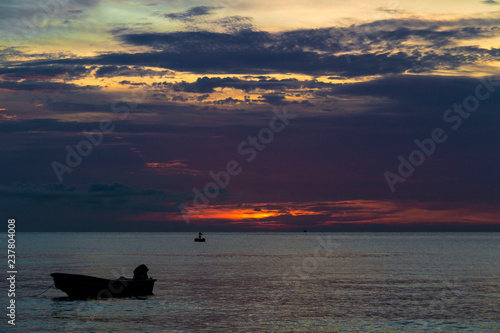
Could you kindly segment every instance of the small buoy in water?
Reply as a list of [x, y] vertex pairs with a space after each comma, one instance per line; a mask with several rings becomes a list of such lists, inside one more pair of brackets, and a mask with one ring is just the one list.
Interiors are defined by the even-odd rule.
[[199, 234], [198, 238], [195, 238], [194, 241], [197, 242], [205, 242], [205, 239], [201, 237], [203, 235], [200, 231]]

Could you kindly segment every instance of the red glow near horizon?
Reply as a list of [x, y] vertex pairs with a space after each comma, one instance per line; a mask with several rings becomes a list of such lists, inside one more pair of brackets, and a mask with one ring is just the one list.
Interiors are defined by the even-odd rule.
[[186, 207], [183, 214], [177, 213], [151, 212], [140, 216], [128, 217], [124, 220], [133, 220], [137, 219], [162, 222], [175, 221], [182, 221], [188, 216], [190, 223], [212, 225], [231, 225], [244, 228], [250, 228], [276, 230], [289, 228], [322, 227], [338, 224], [375, 224], [394, 225], [417, 224], [425, 225], [448, 224], [498, 224], [500, 220], [500, 210], [494, 211], [490, 208], [474, 206], [451, 208], [434, 203], [422, 203], [410, 201], [385, 201], [354, 200], [350, 201], [296, 203], [292, 202], [276, 203], [255, 203], [209, 206], [204, 208]]

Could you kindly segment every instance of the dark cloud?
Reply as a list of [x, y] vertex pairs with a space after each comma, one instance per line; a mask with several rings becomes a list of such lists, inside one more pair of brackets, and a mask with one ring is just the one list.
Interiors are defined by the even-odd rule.
[[177, 102], [184, 102], [188, 101], [188, 98], [185, 97], [180, 95], [175, 95], [173, 96], [172, 97], [172, 101]]
[[20, 82], [10, 81], [0, 81], [0, 89], [12, 90], [17, 91], [55, 91], [53, 92], [60, 91], [88, 90], [100, 89], [96, 86], [79, 86], [74, 84], [66, 83], [45, 81], [33, 80], [25, 80]]
[[[17, 211], [16, 219], [23, 221], [21, 230], [69, 230], [78, 231], [101, 230], [108, 227], [115, 228], [108, 224], [125, 219], [131, 214], [139, 214], [145, 212], [178, 212], [177, 204], [189, 198], [184, 194], [173, 194], [165, 191], [152, 189], [136, 189], [121, 183], [114, 183], [110, 184], [97, 182], [92, 183], [87, 190], [79, 190], [72, 186], [57, 184], [36, 185], [17, 182], [10, 185], [0, 186], [0, 194], [2, 210]], [[108, 226], [103, 226], [101, 218], [105, 218]], [[128, 227], [123, 223], [119, 230]], [[46, 221], [51, 221], [48, 227]], [[54, 216], [54, 211], [59, 212]]]
[[11, 80], [36, 80], [52, 78], [59, 78], [63, 77], [69, 79], [74, 79], [82, 76], [88, 73], [90, 69], [83, 66], [32, 66], [28, 67], [20, 66], [18, 67], [0, 68], [0, 74], [4, 79]]
[[[143, 103], [139, 104], [135, 107], [131, 107], [131, 102], [116, 100], [118, 101], [111, 101], [108, 103], [83, 103], [68, 101], [48, 102], [46, 105], [47, 109], [60, 113], [83, 112], [107, 112], [112, 113], [114, 109], [127, 108], [129, 113], [147, 113], [152, 112], [155, 110], [167, 110], [173, 107], [173, 105], [163, 104], [157, 104]], [[126, 83], [122, 83], [134, 86], [141, 85], [143, 84]], [[177, 109], [181, 109], [178, 105]]]
[[245, 30], [233, 34], [227, 33], [218, 33], [205, 31], [162, 33], [145, 33], [127, 34], [118, 36], [119, 39], [126, 43], [141, 46], [150, 46], [175, 53], [179, 53], [187, 50], [186, 47], [193, 53], [203, 52], [224, 51], [234, 50], [237, 51], [244, 49], [249, 51], [256, 48], [262, 50], [267, 49], [265, 44], [272, 42], [271, 34], [264, 32], [260, 32]]
[[[90, 185], [87, 191], [79, 191], [73, 186], [70, 187], [63, 184], [48, 184], [40, 185], [28, 184], [16, 182], [9, 186], [0, 186], [0, 196], [12, 198], [22, 198], [36, 200], [45, 198], [54, 200], [55, 199], [67, 201], [72, 201], [75, 203], [84, 205], [91, 201], [102, 204], [106, 208], [110, 202], [108, 198], [126, 198], [127, 201], [135, 197], [141, 197], [152, 198], [166, 202], [177, 201], [180, 197], [185, 198], [185, 196], [178, 197], [170, 194], [164, 191], [149, 189], [144, 189], [140, 190], [132, 188], [120, 183], [116, 183], [110, 184], [95, 182]], [[158, 211], [172, 211], [162, 206], [157, 206]]]
[[9, 58], [13, 58], [18, 57], [25, 54], [16, 47], [4, 47], [4, 48], [0, 50], [0, 61], [2, 61], [2, 62]]
[[214, 92], [214, 88], [223, 87], [229, 87], [234, 86], [234, 84], [241, 81], [240, 79], [227, 77], [225, 78], [212, 78], [205, 77], [201, 78], [198, 78], [194, 83], [188, 83], [184, 81], [177, 83], [166, 83], [168, 82], [153, 84], [154, 87], [161, 87], [178, 92], [179, 91], [195, 93], [210, 93]]
[[261, 98], [267, 103], [273, 105], [281, 105], [285, 104], [285, 96], [281, 95], [264, 95], [259, 98]]
[[259, 89], [268, 89], [278, 90], [290, 88], [291, 89], [318, 88], [324, 88], [333, 86], [333, 84], [315, 81], [300, 81], [296, 79], [279, 79], [260, 77], [247, 77], [247, 80], [241, 79], [234, 77], [211, 77], [198, 78], [195, 82], [189, 83], [184, 81], [176, 83], [163, 82], [153, 83], [152, 87], [171, 90], [178, 92], [181, 91], [191, 93], [213, 93], [215, 88], [232, 88], [242, 90], [246, 92], [250, 92]]
[[45, 105], [50, 110], [59, 112], [63, 113], [70, 112], [111, 112], [111, 104], [100, 104], [82, 103], [63, 101], [59, 101], [57, 102], [50, 102]]
[[212, 20], [210, 23], [211, 25], [215, 25], [221, 28], [225, 31], [229, 33], [235, 33], [239, 31], [251, 30], [255, 29], [252, 23], [253, 19], [251, 17], [237, 16], [227, 16], [229, 17], [224, 17], [216, 20]]
[[122, 66], [124, 67], [114, 66], [102, 66], [96, 70], [95, 75], [97, 77], [110, 76], [114, 76], [109, 74], [114, 74], [119, 71], [124, 69], [128, 69], [128, 67]]
[[160, 70], [158, 71], [150, 69], [145, 69], [139, 66], [118, 66], [112, 65], [110, 66], [102, 66], [98, 68], [95, 72], [95, 77], [105, 77], [128, 76], [137, 76], [144, 77], [142, 76], [154, 77], [158, 76], [163, 77], [161, 76], [172, 74], [172, 72], [167, 70]]
[[[332, 89], [332, 94], [336, 95], [340, 94], [347, 95], [385, 97], [397, 102], [404, 106], [421, 107], [427, 107], [431, 106], [435, 109], [450, 106], [454, 103], [462, 102], [464, 98], [470, 95], [474, 95], [476, 86], [482, 82], [476, 78], [451, 76], [409, 75], [395, 75], [364, 82], [338, 85]], [[489, 102], [489, 104], [498, 98], [494, 94]], [[498, 82], [499, 78], [494, 76], [493, 81]]]
[[143, 83], [134, 83], [130, 81], [126, 80], [122, 80], [124, 81], [120, 81], [119, 84], [123, 85], [136, 86], [134, 87], [141, 86], [147, 86], [147, 84], [142, 82]]
[[228, 97], [228, 98], [221, 100], [217, 100], [213, 102], [213, 104], [222, 105], [223, 105], [230, 104], [228, 105], [236, 104], [244, 102], [243, 100], [235, 99], [231, 98], [233, 97]]
[[383, 7], [380, 7], [375, 10], [383, 12], [390, 14], [403, 14], [407, 12], [405, 10], [395, 9]]
[[[99, 129], [99, 122], [71, 121], [62, 121], [50, 118], [40, 118], [38, 119], [23, 119], [14, 121], [0, 122], [0, 132], [4, 133], [23, 132], [71, 132], [80, 133], [85, 129], [89, 130], [94, 129]], [[112, 122], [117, 126], [115, 132], [133, 133], [148, 132], [158, 132], [169, 131], [176, 132], [182, 129], [172, 125], [159, 124], [139, 125], [126, 120], [116, 120]], [[100, 105], [92, 105], [76, 104], [72, 106], [73, 110], [61, 104], [55, 108], [59, 111], [72, 112], [85, 112], [83, 111], [91, 112], [104, 111]], [[172, 109], [179, 110], [178, 106]], [[160, 109], [163, 106], [155, 106]], [[150, 107], [155, 107], [151, 105]]]
[[175, 13], [165, 14], [164, 17], [174, 20], [179, 20], [186, 21], [191, 20], [195, 17], [199, 16], [203, 16], [210, 15], [212, 11], [218, 9], [222, 8], [223, 7], [205, 6], [197, 6], [189, 9], [183, 12], [179, 12]]
[[[371, 75], [394, 73], [401, 73], [416, 67], [422, 70], [418, 57], [401, 53], [392, 55], [388, 53], [359, 55], [350, 57], [352, 64], [348, 64], [345, 56], [326, 56], [311, 52], [300, 51], [294, 52], [267, 50], [252, 50], [248, 51], [211, 52], [195, 53], [177, 53], [161, 52], [130, 54], [114, 54], [104, 55], [91, 59], [76, 59], [56, 60], [55, 63], [71, 64], [86, 63], [103, 64], [138, 65], [149, 66], [153, 65], [175, 70], [202, 73], [230, 73], [239, 74], [254, 73], [258, 74], [271, 73], [300, 73], [313, 75], [322, 74], [326, 75], [333, 74], [348, 76]], [[432, 69], [432, 57], [427, 57], [428, 69]], [[452, 56], [450, 62], [456, 61]]]
[[[315, 200], [319, 199], [346, 200], [353, 198], [406, 199], [451, 201], [462, 200], [465, 196], [472, 201], [494, 202], [500, 200], [499, 160], [495, 157], [500, 136], [497, 129], [499, 97], [493, 95], [487, 100], [481, 102], [481, 108], [467, 119], [459, 131], [449, 131], [449, 124], [443, 123], [442, 116], [444, 111], [473, 93], [479, 81], [475, 78], [403, 75], [396, 75], [374, 80], [328, 87], [332, 95], [350, 101], [374, 97], [378, 101], [362, 112], [333, 112], [326, 116], [298, 117], [261, 152], [252, 164], [244, 164], [244, 174], [231, 180], [231, 200], [274, 200], [279, 193], [288, 192], [290, 200]], [[156, 117], [152, 123], [116, 122], [115, 135], [122, 137], [151, 161], [170, 161], [175, 158], [184, 158], [190, 161], [189, 166], [197, 170], [220, 170], [225, 162], [235, 158], [244, 162], [236, 150], [237, 145], [249, 135], [258, 133], [263, 124], [267, 125], [271, 116], [246, 114], [240, 124], [223, 125], [224, 119], [239, 117], [239, 111], [229, 117], [212, 111], [209, 116], [214, 120], [201, 126], [190, 121], [182, 126], [171, 126], [171, 119]], [[131, 159], [132, 152], [120, 142], [107, 136], [103, 145], [84, 161], [85, 166], [72, 173], [71, 177], [93, 179], [106, 173], [106, 179], [120, 179], [121, 185], [111, 184], [87, 186], [85, 194], [75, 199], [75, 208], [86, 207], [117, 212], [113, 207], [136, 212], [141, 209], [155, 211], [163, 207], [148, 200], [138, 202], [127, 184], [131, 181], [157, 183], [159, 178], [147, 177], [139, 171], [145, 166], [141, 161]], [[387, 170], [395, 171], [398, 164], [397, 155], [407, 155], [415, 148], [414, 140], [427, 138], [435, 127], [444, 127], [451, 139], [437, 147], [434, 155], [418, 168], [414, 175], [393, 194], [388, 189], [382, 175]], [[78, 123], [43, 120], [25, 121], [1, 123], [0, 133], [5, 133], [14, 128], [17, 132], [70, 130], [78, 133], [84, 129], [99, 128], [97, 123]], [[38, 139], [36, 150], [49, 160], [42, 168], [49, 169], [51, 160], [64, 161], [65, 151], [61, 140], [69, 133], [47, 133]], [[177, 181], [176, 190], [190, 192], [193, 187], [202, 187], [206, 181], [180, 183], [179, 176], [168, 178], [169, 187]], [[48, 155], [39, 140], [56, 134], [58, 140], [50, 143], [60, 151]], [[17, 152], [16, 161], [26, 155], [32, 163], [36, 151]], [[3, 166], [4, 176], [11, 155], [4, 155]], [[67, 144], [74, 145], [85, 137], [78, 135]], [[52, 201], [61, 207], [74, 201], [67, 200], [61, 205], [62, 198]], [[289, 104], [290, 113], [304, 110]], [[33, 170], [40, 169], [40, 164], [27, 163]], [[124, 173], [117, 173], [118, 167], [125, 168]], [[256, 116], [263, 121], [252, 124]], [[120, 149], [126, 151], [128, 155], [120, 155]], [[216, 135], [224, 139], [208, 139]], [[19, 163], [17, 169], [28, 168]], [[50, 191], [50, 195], [61, 195]], [[94, 161], [95, 170], [90, 167]], [[183, 113], [176, 109], [176, 114]]]
[[[500, 35], [500, 19], [469, 19], [442, 21], [411, 18], [379, 21], [340, 27], [273, 32], [257, 31], [250, 18], [242, 16], [219, 17], [209, 16], [220, 7], [198, 6], [183, 12], [165, 14], [190, 31], [154, 33], [137, 31], [158, 31], [140, 24], [111, 25], [113, 36], [126, 47], [126, 51], [103, 53], [90, 57], [80, 57], [70, 54], [24, 54], [17, 48], [5, 48], [1, 53], [0, 90], [9, 90], [6, 103], [1, 105], [0, 135], [6, 144], [1, 147], [0, 181], [8, 184], [14, 178], [24, 182], [0, 186], [1, 205], [4, 210], [17, 211], [31, 230], [94, 230], [127, 228], [127, 218], [155, 213], [179, 213], [177, 204], [191, 199], [192, 188], [202, 188], [209, 180], [208, 171], [224, 170], [226, 161], [237, 159], [244, 170], [241, 175], [231, 179], [231, 196], [225, 189], [217, 199], [232, 202], [264, 202], [313, 200], [385, 199], [413, 199], [417, 201], [448, 201], [453, 205], [464, 199], [497, 204], [500, 199], [500, 161], [498, 157], [500, 94], [492, 94], [455, 132], [442, 120], [445, 111], [474, 93], [479, 80], [471, 77], [430, 75], [450, 69], [462, 69], [464, 65], [487, 65], [500, 57], [500, 49], [474, 46], [489, 38], [493, 40]], [[172, 74], [171, 70], [202, 74], [195, 82], [158, 82], [152, 85], [151, 103], [141, 103], [126, 121], [111, 112], [112, 94], [73, 94], [78, 90], [90, 90], [96, 87], [81, 87], [64, 81], [88, 75], [104, 83], [106, 78], [125, 77], [113, 80], [131, 89], [143, 84], [136, 76], [159, 77]], [[382, 176], [387, 169], [396, 172], [399, 154], [406, 156], [416, 148], [414, 141], [426, 139], [437, 126], [446, 129], [449, 140], [436, 147], [436, 151], [393, 195]], [[115, 126], [71, 174], [65, 174], [64, 180], [76, 186], [43, 183], [47, 179], [57, 180], [51, 167], [53, 161], [65, 162], [69, 148], [88, 138], [88, 131], [99, 128], [98, 113], [107, 113]], [[298, 116], [262, 150], [250, 165], [238, 150], [238, 144], [260, 132], [273, 116], [270, 105], [285, 105]], [[29, 19], [33, 8], [23, 12], [19, 3], [8, 0], [0, 5], [1, 27], [10, 24], [22, 14]], [[282, 221], [298, 228], [305, 223], [324, 223], [336, 209], [319, 205], [309, 209], [326, 214], [309, 217], [287, 217]], [[303, 79], [274, 79], [271, 74], [294, 74], [323, 75], [335, 80], [371, 75], [376, 77], [335, 84]], [[98, 6], [98, 1], [77, 1], [58, 17], [58, 21], [86, 15], [86, 8]], [[337, 220], [347, 224], [364, 217], [356, 214], [356, 207], [345, 206]], [[183, 161], [182, 170], [196, 171], [196, 175], [168, 173], [172, 161]], [[28, 107], [17, 114], [19, 120], [12, 120], [15, 98], [21, 98]], [[225, 89], [239, 89], [238, 98], [216, 93]], [[39, 91], [48, 92], [61, 91], [67, 94], [28, 94]], [[386, 13], [401, 14], [397, 9], [378, 8]], [[162, 221], [163, 214], [153, 215], [150, 221]], [[25, 119], [46, 116], [60, 119]], [[136, 230], [143, 230], [139, 216]], [[39, 115], [29, 114], [33, 110], [46, 112]], [[154, 189], [167, 186], [169, 191]], [[21, 64], [20, 59], [32, 59]]]
[[[398, 45], [400, 51], [424, 47], [423, 41], [434, 44], [451, 44], [456, 40], [496, 36], [499, 32], [497, 26], [500, 20], [487, 20], [431, 21], [412, 19], [394, 19], [392, 20], [381, 20], [359, 25], [352, 25], [348, 27], [337, 27], [317, 29], [306, 29], [284, 32], [276, 35], [284, 47], [290, 49], [307, 47], [311, 49], [332, 52], [361, 50], [368, 51], [389, 51], [394, 45]], [[402, 43], [413, 41], [414, 48]]]
[[47, 119], [25, 119], [16, 121], [2, 122], [0, 124], [0, 131], [5, 133], [8, 132], [31, 132], [35, 131], [52, 132], [81, 132], [85, 128], [99, 128], [99, 122], [64, 122], [54, 119], [45, 118]]
[[200, 31], [161, 33], [133, 33], [116, 35], [118, 39], [129, 45], [151, 47], [156, 51], [132, 54], [120, 53], [105, 54], [92, 58], [55, 60], [48, 63], [63, 64], [89, 64], [104, 65], [96, 72], [96, 76], [115, 75], [126, 66], [155, 66], [174, 70], [201, 73], [233, 74], [299, 73], [314, 75], [337, 75], [348, 77], [371, 75], [398, 74], [408, 72], [417, 73], [458, 68], [462, 65], [493, 61], [498, 57], [498, 49], [483, 49], [471, 46], [466, 47], [458, 46], [458, 42], [478, 38], [494, 37], [500, 34], [496, 20], [466, 20], [447, 22], [414, 20], [387, 20], [343, 28], [306, 29], [277, 33], [271, 33], [246, 29], [223, 33]]
[[204, 95], [197, 96], [196, 99], [198, 101], [202, 101], [208, 98], [209, 97], [211, 96], [208, 94], [202, 94]]

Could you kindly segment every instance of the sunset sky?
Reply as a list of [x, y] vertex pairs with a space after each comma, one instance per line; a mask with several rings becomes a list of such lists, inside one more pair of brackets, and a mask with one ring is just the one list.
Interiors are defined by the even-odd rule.
[[500, 0], [390, 1], [291, 1], [229, 0], [221, 1], [5, 0], [0, 2], [0, 203], [3, 219], [16, 217], [18, 230], [47, 231], [202, 231], [332, 230], [500, 230]]

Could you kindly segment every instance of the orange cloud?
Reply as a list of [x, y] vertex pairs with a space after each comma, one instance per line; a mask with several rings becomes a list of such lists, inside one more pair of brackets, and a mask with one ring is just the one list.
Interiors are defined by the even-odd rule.
[[[13, 120], [17, 119], [17, 116], [16, 115], [12, 115], [0, 114], [0, 118], [4, 120]], [[7, 110], [5, 109], [0, 109], [1, 110]]]
[[255, 206], [251, 205], [248, 208], [227, 206], [223, 207], [213, 207], [202, 209], [192, 209], [188, 210], [188, 214], [195, 219], [224, 219], [233, 221], [255, 219], [260, 219], [288, 215], [295, 216], [312, 215], [316, 215], [320, 213], [298, 209], [272, 209], [260, 208], [259, 205]]
[[233, 204], [225, 205], [210, 205], [204, 208], [186, 207], [183, 213], [179, 212], [153, 212], [126, 218], [127, 221], [140, 220], [163, 222], [181, 222], [188, 216], [190, 223], [210, 226], [233, 227], [247, 229], [280, 230], [303, 228], [323, 228], [336, 225], [355, 224], [366, 225], [368, 224], [402, 226], [410, 224], [427, 225], [487, 225], [498, 224], [500, 220], [500, 209], [493, 206], [468, 204], [458, 205], [450, 203], [424, 203], [413, 201], [363, 200], [346, 201], [262, 203]]
[[201, 175], [201, 171], [193, 169], [189, 169], [187, 163], [186, 165], [186, 160], [173, 160], [173, 161], [165, 163], [160, 162], [148, 163], [145, 164], [145, 169], [150, 169], [156, 173], [164, 175], [175, 174], [184, 174], [193, 175], [198, 176], [196, 175]]
[[339, 210], [331, 213], [329, 222], [328, 220], [321, 224], [325, 226], [340, 223], [355, 223], [364, 224], [368, 223], [375, 224], [432, 224], [450, 223], [459, 224], [498, 224], [500, 220], [500, 211], [494, 207], [483, 205], [479, 206], [472, 204], [464, 205], [436, 203], [424, 203], [412, 201], [375, 201], [355, 200], [353, 201], [335, 202], [329, 204]]

